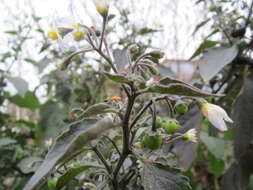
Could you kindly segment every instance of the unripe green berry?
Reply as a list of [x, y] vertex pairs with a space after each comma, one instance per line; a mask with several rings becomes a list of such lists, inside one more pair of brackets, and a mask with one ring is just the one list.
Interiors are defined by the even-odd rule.
[[148, 148], [154, 150], [160, 148], [160, 147], [162, 143], [163, 139], [162, 135], [158, 134], [150, 134], [147, 132], [146, 131], [143, 137], [142, 142], [143, 147]]
[[181, 115], [187, 112], [188, 110], [188, 105], [184, 103], [179, 103], [181, 104], [177, 104], [175, 108], [177, 114]]
[[164, 125], [164, 127], [165, 131], [169, 134], [173, 134], [177, 132], [179, 130], [180, 126], [178, 122], [179, 121], [173, 120], [169, 120], [171, 121], [167, 121]]

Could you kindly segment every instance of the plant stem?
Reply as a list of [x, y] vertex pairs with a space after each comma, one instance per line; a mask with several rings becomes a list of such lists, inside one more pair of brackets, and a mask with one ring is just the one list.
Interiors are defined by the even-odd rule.
[[[128, 100], [127, 106], [123, 121], [122, 125], [123, 133], [123, 149], [119, 160], [113, 173], [114, 179], [112, 180], [117, 181], [117, 176], [125, 160], [129, 154], [130, 153], [129, 142], [129, 137], [130, 133], [129, 126], [129, 121], [131, 113], [134, 103], [136, 96], [134, 95], [132, 95]], [[118, 187], [115, 188], [118, 189]]]
[[103, 40], [105, 35], [106, 27], [107, 20], [107, 16], [105, 16], [104, 18], [103, 16], [103, 21], [102, 32], [100, 41], [99, 48], [97, 49], [101, 50], [102, 48]]
[[92, 150], [93, 150], [104, 165], [106, 169], [110, 176], [111, 172], [112, 174], [112, 169], [111, 168], [102, 154], [97, 148], [96, 146], [92, 146]]

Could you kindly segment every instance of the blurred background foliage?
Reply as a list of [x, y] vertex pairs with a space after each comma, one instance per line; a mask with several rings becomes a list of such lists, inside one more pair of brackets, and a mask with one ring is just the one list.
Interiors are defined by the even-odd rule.
[[[211, 74], [202, 69], [197, 70], [201, 54], [207, 49], [219, 44], [234, 43], [238, 44], [240, 53], [250, 58], [252, 53], [251, 37], [253, 26], [251, 16], [246, 34], [240, 35], [239, 29], [243, 29], [249, 11], [250, 1], [211, 1], [200, 0], [182, 1], [124, 1], [113, 1], [108, 31], [108, 39], [111, 50], [130, 48], [136, 56], [151, 48], [164, 50], [166, 56], [161, 67], [164, 72], [173, 76], [191, 83], [211, 92], [223, 92], [230, 95], [218, 100], [209, 100], [224, 106], [229, 112], [242, 86], [247, 89], [235, 104], [237, 110], [242, 111], [234, 113], [237, 123], [247, 128], [246, 132], [242, 128], [230, 129], [222, 136], [213, 128], [207, 128], [210, 124], [206, 122], [201, 123], [200, 143], [193, 148], [197, 150], [192, 156], [182, 157], [182, 166], [186, 168], [185, 172], [190, 178], [193, 189], [200, 190], [226, 189], [233, 190], [230, 184], [231, 176], [235, 176], [240, 179], [238, 187], [246, 189], [253, 189], [252, 164], [242, 159], [238, 159], [239, 152], [252, 146], [252, 130], [250, 116], [253, 112], [252, 99], [252, 76], [245, 78], [244, 70], [251, 71], [245, 66], [253, 63], [239, 60], [239, 64], [228, 65], [232, 61], [223, 60], [218, 73], [210, 67], [210, 60], [221, 60], [220, 54], [214, 54], [208, 55], [206, 68], [211, 70]], [[0, 4], [1, 10], [5, 12], [4, 20], [1, 24], [2, 28], [1, 37], [2, 44], [0, 50], [0, 166], [0, 189], [10, 189], [21, 190], [27, 181], [38, 166], [56, 137], [73, 118], [69, 113], [71, 109], [77, 107], [86, 108], [90, 105], [100, 102], [111, 96], [121, 96], [122, 92], [114, 83], [106, 81], [104, 76], [98, 72], [101, 66], [104, 70], [108, 69], [106, 64], [98, 64], [102, 61], [94, 54], [79, 55], [74, 58], [69, 69], [61, 72], [58, 67], [62, 59], [84, 44], [75, 44], [71, 46], [63, 47], [59, 44], [52, 43], [47, 37], [46, 33], [54, 19], [55, 15], [62, 16], [59, 12], [50, 16], [40, 15], [37, 9], [46, 10], [38, 6], [44, 5], [35, 1], [22, 1], [10, 2], [3, 0]], [[99, 27], [100, 21], [84, 2], [80, 0], [75, 4], [71, 4], [69, 14], [79, 19], [81, 13], [85, 13], [90, 26]], [[233, 49], [227, 52], [229, 58], [235, 56]], [[247, 159], [252, 158], [252, 153], [246, 152]], [[193, 115], [186, 115], [184, 120], [190, 119]], [[200, 75], [209, 82], [200, 80]], [[239, 139], [244, 139], [243, 143]], [[69, 189], [74, 189], [70, 185]]]

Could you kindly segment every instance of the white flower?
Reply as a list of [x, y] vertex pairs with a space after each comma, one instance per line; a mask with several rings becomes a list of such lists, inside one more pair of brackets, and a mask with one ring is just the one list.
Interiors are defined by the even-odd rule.
[[234, 123], [233, 122], [229, 116], [227, 114], [225, 110], [220, 107], [216, 105], [205, 102], [203, 103], [201, 103], [201, 111], [203, 114], [210, 122], [213, 126], [222, 131], [228, 130], [227, 129], [227, 127], [225, 121], [232, 123]]
[[97, 10], [102, 16], [106, 16], [108, 14], [109, 6], [108, 0], [93, 0], [94, 3]]
[[195, 128], [193, 128], [187, 131], [187, 132], [183, 134], [183, 138], [187, 141], [193, 142], [196, 143], [197, 141], [197, 132]]

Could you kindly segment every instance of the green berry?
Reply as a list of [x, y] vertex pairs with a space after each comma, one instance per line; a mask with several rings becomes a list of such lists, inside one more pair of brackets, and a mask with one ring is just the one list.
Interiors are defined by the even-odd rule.
[[164, 126], [165, 131], [169, 134], [173, 134], [177, 132], [179, 130], [180, 126], [178, 122], [179, 121], [173, 120], [169, 120], [171, 121], [167, 121]]
[[177, 104], [175, 109], [177, 114], [181, 115], [187, 112], [188, 110], [188, 105], [184, 103], [179, 103], [181, 104]]
[[162, 135], [158, 134], [150, 134], [147, 132], [146, 132], [143, 137], [142, 141], [142, 145], [146, 148], [148, 148], [154, 150], [160, 148], [160, 147], [162, 143], [162, 139], [163, 141]]
[[156, 127], [159, 128], [163, 127], [166, 121], [164, 120], [159, 118], [159, 119], [156, 120]]

